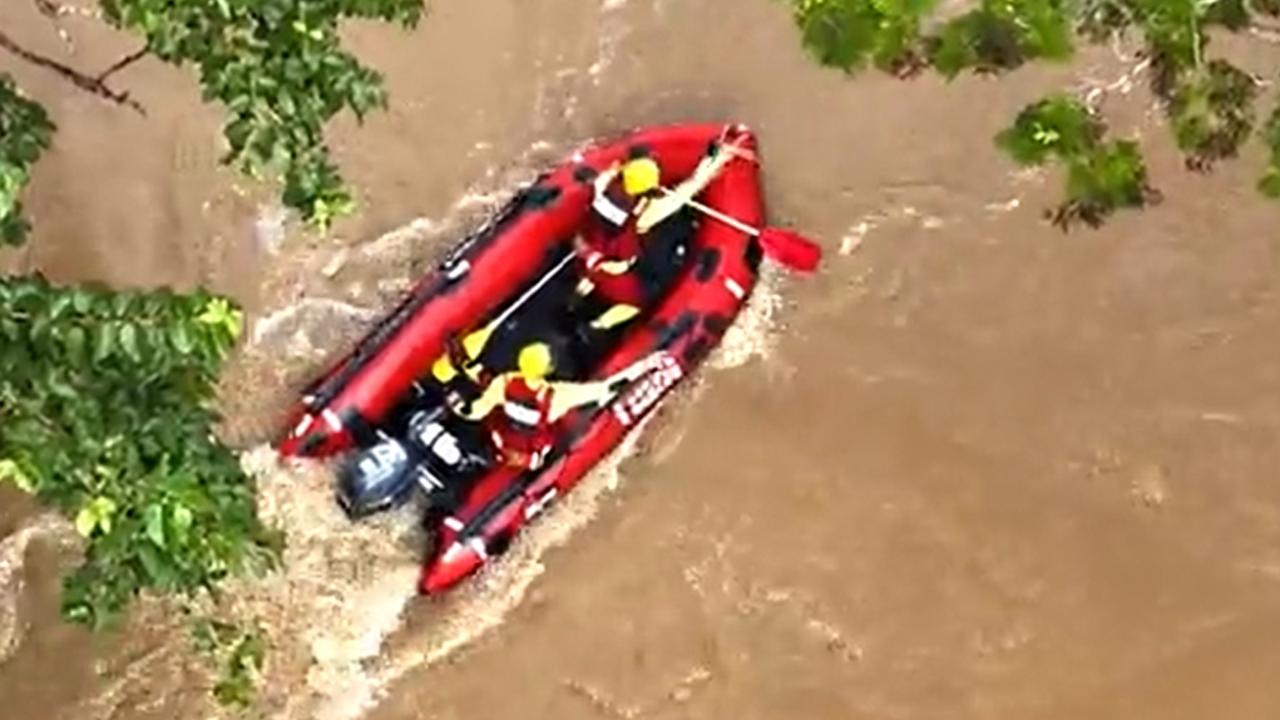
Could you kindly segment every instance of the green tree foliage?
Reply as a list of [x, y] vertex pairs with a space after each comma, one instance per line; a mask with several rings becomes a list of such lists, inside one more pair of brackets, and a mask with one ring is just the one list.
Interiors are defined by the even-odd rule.
[[387, 106], [381, 76], [341, 49], [338, 28], [344, 18], [379, 19], [414, 26], [422, 16], [423, 0], [184, 0], [100, 0], [109, 22], [142, 35], [149, 53], [174, 64], [196, 65], [206, 100], [221, 102], [230, 114], [224, 130], [231, 149], [226, 159], [254, 177], [277, 169], [283, 176], [285, 203], [322, 227], [354, 206], [325, 145], [322, 127], [337, 113], [347, 108], [361, 120], [370, 111]]
[[[1177, 142], [1190, 169], [1208, 170], [1219, 160], [1235, 157], [1254, 131], [1258, 82], [1223, 59], [1206, 59], [1207, 29], [1216, 26], [1233, 32], [1247, 28], [1258, 14], [1280, 16], [1280, 0], [980, 0], [972, 10], [942, 22], [932, 22], [936, 2], [901, 0], [790, 0], [804, 45], [819, 62], [852, 73], [864, 69], [869, 57], [878, 68], [897, 72], [904, 63], [931, 67], [949, 79], [963, 72], [992, 73], [1012, 70], [1034, 59], [1065, 60], [1073, 55], [1076, 38], [1097, 42], [1134, 30], [1147, 44], [1153, 90], [1162, 102]], [[1153, 198], [1140, 152], [1132, 142], [1103, 142], [1100, 124], [1082, 108], [1056, 95], [1028, 106], [1010, 129], [1000, 134], [996, 141], [1020, 163], [1039, 164], [1053, 159], [1067, 165], [1067, 200], [1051, 216], [1064, 226], [1077, 219], [1094, 225], [1117, 208], [1142, 206]], [[1263, 137], [1271, 152], [1271, 165], [1258, 187], [1267, 195], [1280, 198], [1280, 108], [1265, 126]], [[1089, 138], [1083, 146], [1071, 144]]]
[[49, 146], [55, 127], [42, 107], [21, 95], [8, 75], [0, 74], [0, 245], [18, 245], [24, 240], [29, 227], [22, 214], [22, 205], [18, 197], [28, 180], [31, 167]]
[[64, 582], [63, 611], [68, 619], [98, 628], [110, 623], [143, 587], [188, 593], [209, 588], [231, 574], [270, 568], [279, 556], [280, 537], [260, 524], [255, 512], [254, 487], [231, 453], [213, 438], [212, 386], [218, 369], [241, 329], [241, 315], [227, 300], [199, 292], [183, 296], [164, 291], [115, 293], [83, 288], [56, 288], [38, 277], [0, 280], [0, 481], [8, 481], [65, 511], [87, 542], [83, 564]]
[[1194, 169], [1208, 169], [1216, 160], [1234, 157], [1253, 129], [1254, 103], [1258, 86], [1250, 76], [1225, 61], [1213, 60], [1203, 67], [1181, 74], [1168, 100], [1168, 109], [1178, 146], [1186, 153], [1188, 166]]
[[[204, 294], [114, 293], [83, 288], [55, 288], [37, 277], [0, 280], [0, 477], [64, 510], [88, 541], [83, 565], [64, 582], [63, 611], [68, 618], [95, 627], [108, 626], [144, 587], [185, 593], [214, 588], [227, 575], [266, 568], [278, 561], [280, 537], [262, 526], [254, 512], [254, 488], [233, 457], [212, 435], [211, 387], [216, 371], [240, 330], [240, 313], [225, 300]], [[145, 54], [196, 70], [207, 101], [220, 103], [229, 114], [224, 130], [230, 149], [224, 160], [254, 177], [281, 176], [285, 203], [322, 228], [355, 206], [324, 143], [323, 126], [338, 113], [349, 109], [359, 120], [388, 103], [380, 75], [340, 48], [339, 23], [348, 18], [379, 19], [413, 27], [422, 16], [423, 0], [99, 0], [109, 23], [140, 35], [146, 45], [94, 78], [24, 50], [9, 38], [5, 49], [110, 100], [133, 103], [101, 85], [104, 78]], [[0, 75], [0, 244], [20, 244], [28, 230], [18, 198], [33, 165], [49, 145], [55, 127], [41, 107], [21, 95], [7, 76]], [[221, 701], [246, 705], [265, 650], [259, 632], [228, 638], [216, 633], [210, 650], [225, 655], [223, 679], [213, 691]]]
[[1063, 0], [984, 0], [977, 8], [945, 23], [936, 35], [928, 38], [929, 57], [935, 69], [948, 78], [953, 78], [965, 70], [988, 73], [1014, 69], [1028, 61], [1041, 58], [1063, 61], [1073, 55], [1073, 47], [1070, 23], [1063, 11]]
[[828, 0], [793, 0], [793, 17], [801, 29], [805, 45], [820, 63], [841, 68], [851, 73], [863, 68], [869, 63], [883, 70], [906, 75], [919, 67], [921, 63], [920, 23], [934, 8], [938, 0], [879, 0], [859, 2], [844, 2]]
[[1253, 129], [1257, 84], [1249, 75], [1224, 60], [1205, 61], [1205, 53], [1208, 43], [1206, 28], [1219, 25], [1232, 31], [1249, 26], [1253, 6], [1243, 0], [1130, 0], [1123, 7], [1144, 34], [1153, 63], [1152, 88], [1165, 105], [1178, 145], [1185, 152], [1188, 168], [1207, 171], [1216, 161], [1236, 156]]
[[1065, 229], [1078, 220], [1095, 227], [1117, 208], [1142, 206], [1158, 197], [1148, 184], [1145, 166], [1136, 144], [1130, 141], [1103, 142], [1105, 129], [1101, 121], [1080, 102], [1067, 96], [1055, 95], [1038, 102], [1021, 111], [1013, 126], [997, 135], [997, 143], [1018, 162], [1025, 165], [1042, 165], [1054, 160], [1067, 166], [1067, 198], [1057, 209], [1049, 213], [1053, 222]]

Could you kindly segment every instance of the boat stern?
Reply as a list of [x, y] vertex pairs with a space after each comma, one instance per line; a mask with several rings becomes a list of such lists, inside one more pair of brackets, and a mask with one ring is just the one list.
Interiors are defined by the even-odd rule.
[[444, 551], [423, 567], [419, 586], [420, 592], [425, 595], [438, 594], [450, 588], [480, 568], [484, 563], [486, 554], [483, 547], [483, 540], [477, 537], [469, 541], [454, 540]]

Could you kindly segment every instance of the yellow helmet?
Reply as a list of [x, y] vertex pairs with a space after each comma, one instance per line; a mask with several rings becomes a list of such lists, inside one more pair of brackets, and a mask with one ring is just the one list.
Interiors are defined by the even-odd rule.
[[641, 157], [629, 161], [624, 167], [622, 173], [624, 191], [629, 195], [639, 195], [654, 189], [658, 186], [660, 179], [660, 169], [657, 163], [651, 158]]
[[553, 364], [551, 351], [547, 344], [540, 342], [535, 342], [527, 345], [520, 351], [517, 363], [520, 374], [527, 379], [541, 379], [545, 377], [551, 372]]

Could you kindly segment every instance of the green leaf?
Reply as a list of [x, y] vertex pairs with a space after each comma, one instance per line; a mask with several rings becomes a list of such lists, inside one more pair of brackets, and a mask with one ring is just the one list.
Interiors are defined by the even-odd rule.
[[238, 338], [241, 332], [243, 319], [242, 312], [232, 307], [228, 301], [222, 298], [213, 298], [206, 305], [197, 320], [201, 323], [220, 330], [226, 333], [232, 339]]
[[115, 324], [108, 322], [104, 322], [96, 326], [95, 331], [95, 348], [93, 357], [94, 363], [100, 363], [108, 359], [114, 351], [116, 342], [116, 328]]
[[229, 645], [213, 694], [221, 704], [247, 707], [252, 704], [254, 697], [254, 684], [262, 668], [266, 649], [261, 630], [256, 625], [243, 630], [227, 626], [208, 634], [217, 638], [215, 647], [219, 650]]
[[73, 401], [78, 399], [78, 394], [73, 386], [72, 386], [63, 379], [62, 374], [57, 367], [51, 368], [45, 380], [45, 386], [51, 395], [64, 400]]
[[71, 291], [72, 304], [77, 313], [83, 315], [88, 314], [93, 307], [94, 297], [92, 293], [82, 288], [76, 288]]
[[193, 353], [195, 349], [195, 342], [188, 327], [185, 323], [180, 322], [173, 325], [170, 331], [170, 340], [174, 349], [183, 355], [189, 355]]
[[64, 345], [69, 360], [73, 363], [78, 365], [83, 362], [87, 338], [87, 331], [82, 327], [77, 325], [69, 328], [63, 338]]
[[54, 321], [59, 320], [64, 314], [68, 310], [72, 308], [73, 297], [69, 294], [60, 294], [53, 299], [49, 306], [47, 313], [49, 320]]
[[917, 59], [922, 53], [919, 32], [922, 21], [932, 10], [937, 0], [904, 0], [882, 1], [854, 0], [793, 0], [793, 20], [801, 29], [803, 46], [822, 64], [853, 73], [871, 64], [885, 71], [901, 73], [910, 71], [918, 65]]
[[172, 538], [180, 545], [185, 544], [189, 538], [189, 533], [193, 523], [193, 515], [190, 509], [183, 505], [177, 504], [172, 507], [170, 519], [170, 533]]
[[1067, 60], [1074, 52], [1069, 18], [1061, 0], [983, 0], [978, 7], [943, 24], [939, 32], [926, 40], [930, 61], [940, 73], [950, 79], [966, 68], [981, 72], [1011, 71], [1032, 59]]
[[100, 511], [91, 503], [81, 508], [74, 520], [74, 524], [77, 531], [84, 537], [89, 537], [100, 526]]
[[138, 342], [138, 331], [136, 326], [127, 322], [120, 326], [119, 331], [119, 339], [120, 345], [127, 357], [135, 362], [141, 362], [141, 355]]
[[162, 588], [167, 588], [173, 585], [176, 576], [156, 548], [150, 545], [142, 544], [137, 547], [137, 557], [151, 585]]
[[164, 520], [164, 507], [159, 504], [154, 504], [147, 507], [144, 513], [144, 517], [145, 531], [148, 539], [158, 547], [162, 549], [166, 547]]
[[1073, 98], [1063, 95], [1053, 95], [1027, 107], [1018, 116], [1013, 126], [1002, 132], [996, 138], [997, 144], [1022, 165], [1040, 165], [1051, 159], [1064, 159], [1078, 156], [1094, 147], [1102, 132], [1100, 124], [1083, 104]]
[[117, 509], [117, 505], [115, 501], [107, 497], [99, 497], [94, 499], [90, 506], [95, 514], [97, 521], [97, 525], [102, 529], [104, 533], [109, 533], [112, 529], [113, 518]]
[[1248, 74], [1223, 60], [1214, 60], [1203, 68], [1181, 74], [1175, 81], [1168, 109], [1179, 147], [1187, 152], [1190, 165], [1205, 170], [1217, 161], [1235, 156], [1252, 131], [1254, 110], [1253, 104], [1257, 94], [1256, 84]]
[[14, 460], [4, 459], [0, 461], [0, 482], [10, 482], [24, 492], [31, 493], [36, 490], [36, 486], [34, 482], [22, 469]]

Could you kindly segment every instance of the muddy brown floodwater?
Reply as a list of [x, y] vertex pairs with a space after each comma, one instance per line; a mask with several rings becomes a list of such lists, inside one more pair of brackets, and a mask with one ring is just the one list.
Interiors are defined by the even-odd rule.
[[[271, 194], [218, 167], [218, 109], [201, 104], [191, 73], [144, 61], [118, 77], [150, 110], [145, 119], [74, 91], [42, 71], [0, 60], [59, 120], [58, 143], [37, 168], [28, 203], [38, 227], [27, 249], [0, 255], [5, 268], [139, 286], [205, 284], [238, 297], [251, 312], [246, 342], [225, 377], [226, 432], [262, 485], [262, 512], [290, 533], [286, 572], [232, 588], [231, 610], [264, 619], [273, 646], [261, 707], [269, 718], [809, 718], [876, 719], [1274, 718], [1280, 716], [1280, 403], [1277, 207], [1254, 194], [1258, 152], [1204, 177], [1183, 173], [1130, 48], [1092, 48], [1069, 66], [1027, 69], [1001, 80], [846, 78], [805, 58], [783, 3], [766, 0], [438, 0], [417, 32], [352, 24], [350, 47], [386, 74], [393, 106], [358, 130], [348, 118], [335, 123], [330, 137], [363, 210], [323, 239], [282, 223]], [[263, 443], [291, 391], [335, 354], [441, 250], [492, 210], [513, 187], [591, 138], [650, 123], [690, 120], [746, 121], [762, 136], [770, 215], [823, 240], [826, 267], [808, 281], [770, 275], [713, 365], [628, 448], [516, 544], [510, 557], [443, 603], [416, 599], [412, 584], [421, 541], [408, 511], [352, 527], [332, 505], [325, 467], [280, 464]], [[75, 558], [74, 532], [10, 490], [0, 487], [0, 712], [5, 718], [209, 718], [206, 675], [162, 602], [143, 601], [124, 635], [93, 637], [56, 619], [57, 573]], [[1015, 172], [990, 141], [1024, 104], [1055, 87], [1091, 94], [1120, 134], [1142, 136], [1164, 205], [1121, 215], [1099, 232], [1057, 233], [1039, 218], [1059, 192], [1056, 174]], [[64, 17], [73, 53], [29, 3], [5, 2], [0, 21], [13, 36], [86, 69], [104, 66], [135, 44], [89, 17]], [[1280, 58], [1273, 46], [1219, 38], [1212, 46], [1271, 78]]]

